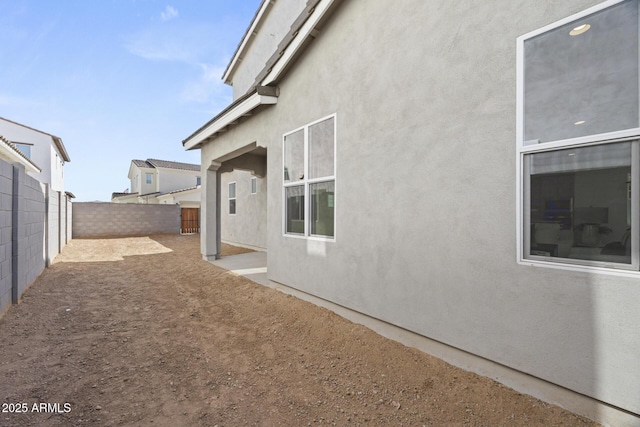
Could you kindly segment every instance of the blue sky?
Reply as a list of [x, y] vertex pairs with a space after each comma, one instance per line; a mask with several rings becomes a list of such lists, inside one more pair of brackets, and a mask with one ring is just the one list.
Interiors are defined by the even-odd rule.
[[231, 102], [231, 88], [221, 82], [221, 76], [257, 9], [261, 0], [178, 0], [169, 2], [150, 0], [24, 0], [0, 0], [0, 116], [61, 137], [72, 161], [65, 166], [65, 189], [75, 194], [78, 201], [110, 200], [112, 192], [125, 190], [130, 184], [127, 175], [131, 160], [151, 158], [199, 163], [199, 151], [184, 152], [180, 142]]

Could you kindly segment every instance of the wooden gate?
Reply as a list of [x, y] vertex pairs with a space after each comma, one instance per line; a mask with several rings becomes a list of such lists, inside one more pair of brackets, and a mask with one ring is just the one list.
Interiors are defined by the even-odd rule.
[[186, 234], [199, 233], [199, 208], [181, 208], [181, 215], [182, 218], [181, 223], [181, 233]]

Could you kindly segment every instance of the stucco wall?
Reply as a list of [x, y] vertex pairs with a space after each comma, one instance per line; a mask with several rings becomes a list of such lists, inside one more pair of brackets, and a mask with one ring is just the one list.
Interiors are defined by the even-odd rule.
[[177, 170], [161, 168], [158, 173], [159, 179], [159, 191], [163, 193], [193, 187], [195, 187], [197, 183], [197, 177], [200, 176], [200, 172]]
[[73, 238], [88, 238], [110, 236], [142, 236], [157, 233], [180, 233], [180, 207], [176, 205], [117, 204], [111, 203], [83, 202], [73, 204]]
[[31, 151], [31, 159], [42, 171], [39, 173], [31, 173], [29, 174], [41, 182], [50, 184], [52, 189], [58, 191], [64, 191], [64, 184], [63, 169], [61, 166], [55, 167], [55, 156], [57, 152], [53, 145], [53, 141], [51, 136], [17, 124], [5, 121], [0, 119], [0, 134], [13, 142], [33, 144]]
[[[232, 172], [221, 174], [222, 201], [221, 206], [221, 228], [222, 232], [221, 239], [228, 243], [264, 249], [267, 245], [266, 239], [267, 217], [267, 178], [257, 178], [257, 194], [251, 194], [251, 179], [253, 175], [249, 172], [236, 170]], [[236, 215], [229, 215], [228, 187], [230, 182], [236, 182]]]
[[294, 20], [306, 6], [306, 0], [278, 0], [272, 4], [271, 9], [258, 30], [258, 34], [252, 39], [237, 68], [233, 76], [233, 95], [235, 99], [245, 94], [253, 84], [257, 75], [264, 67], [267, 61], [275, 51], [278, 45], [290, 28]]
[[[404, 2], [345, 2], [280, 84], [278, 106], [263, 111], [202, 149], [203, 164], [254, 141], [268, 148], [268, 277], [273, 280], [640, 415], [640, 374], [637, 357], [640, 353], [639, 312], [640, 289], [637, 278], [517, 265], [516, 258], [516, 37], [599, 3], [585, 0], [527, 2], [523, 1], [474, 2], [472, 7], [461, 2], [409, 0]], [[282, 134], [335, 112], [337, 122], [335, 243], [282, 236]]]

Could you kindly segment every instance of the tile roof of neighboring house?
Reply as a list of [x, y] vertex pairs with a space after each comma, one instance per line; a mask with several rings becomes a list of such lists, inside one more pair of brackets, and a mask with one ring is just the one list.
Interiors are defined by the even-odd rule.
[[112, 198], [122, 197], [136, 195], [139, 193], [131, 193], [117, 192], [113, 192], [112, 194]]
[[161, 160], [156, 159], [138, 160], [134, 159], [132, 161], [136, 166], [146, 168], [163, 168], [183, 170], [192, 171], [200, 171], [202, 167], [198, 164], [194, 164], [178, 162]]
[[1, 116], [0, 119], [23, 127], [43, 134], [50, 136], [53, 140], [64, 161], [70, 162], [69, 156], [63, 143], [61, 138], [57, 136], [51, 134], [14, 121], [7, 119]]
[[174, 194], [178, 193], [183, 192], [194, 190], [200, 188], [200, 186], [198, 185], [196, 186], [195, 186], [187, 188], [176, 190], [166, 193], [167, 194]]
[[153, 168], [155, 167], [147, 162], [148, 161], [143, 160], [139, 160], [135, 159], [131, 161], [136, 165], [136, 166], [146, 168]]
[[147, 162], [151, 164], [156, 167], [185, 170], [192, 171], [200, 171], [201, 167], [200, 164], [194, 164], [178, 162], [171, 161], [167, 161], [155, 159], [147, 159]]
[[0, 135], [0, 145], [4, 146], [8, 149], [12, 151], [18, 156], [25, 162], [32, 166], [37, 172], [42, 172], [41, 168], [39, 167], [20, 150], [10, 141], [4, 137], [5, 136]]

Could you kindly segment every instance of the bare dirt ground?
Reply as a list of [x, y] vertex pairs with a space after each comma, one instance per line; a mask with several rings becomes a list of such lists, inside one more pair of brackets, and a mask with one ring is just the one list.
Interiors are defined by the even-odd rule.
[[[11, 308], [0, 321], [0, 401], [3, 405], [0, 421], [1, 426], [229, 426], [380, 425], [407, 426], [436, 425], [514, 426], [593, 425], [590, 421], [505, 387], [493, 381], [459, 369], [423, 353], [384, 338], [333, 313], [239, 277], [201, 260], [198, 250], [198, 236], [155, 236], [148, 238], [73, 240], [24, 295], [22, 303]], [[225, 247], [228, 254], [237, 249]]]

